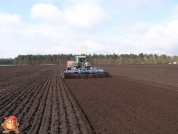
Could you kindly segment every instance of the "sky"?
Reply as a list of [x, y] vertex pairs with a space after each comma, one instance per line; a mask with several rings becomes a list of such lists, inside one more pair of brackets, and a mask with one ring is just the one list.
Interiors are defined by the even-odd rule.
[[19, 55], [36, 54], [111, 54], [137, 54], [141, 53], [148, 54], [155, 54], [178, 55], [178, 1], [176, 0], [123, 0], [47, 0], [0, 0], [0, 58], [14, 58]]

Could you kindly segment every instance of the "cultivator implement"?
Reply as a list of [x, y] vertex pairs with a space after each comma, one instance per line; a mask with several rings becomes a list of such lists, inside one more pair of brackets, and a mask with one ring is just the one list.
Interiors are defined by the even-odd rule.
[[101, 78], [110, 77], [109, 73], [108, 72], [104, 72], [104, 70], [102, 69], [89, 69], [89, 70], [84, 68], [82, 69], [66, 70], [62, 73], [61, 72], [61, 77], [65, 79], [73, 79], [88, 78]]
[[99, 78], [110, 77], [109, 73], [108, 72], [104, 72], [104, 70], [102, 69], [98, 69], [94, 67], [94, 68], [92, 67], [90, 62], [88, 62], [86, 56], [80, 55], [81, 56], [76, 56], [75, 59], [76, 59], [75, 61], [71, 60], [72, 61], [67, 61], [67, 70], [65, 70], [62, 74], [61, 72], [61, 77], [65, 79], [69, 79], [82, 78]]

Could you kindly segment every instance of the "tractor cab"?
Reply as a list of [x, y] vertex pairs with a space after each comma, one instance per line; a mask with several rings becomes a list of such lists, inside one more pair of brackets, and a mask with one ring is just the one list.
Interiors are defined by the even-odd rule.
[[76, 56], [76, 61], [74, 62], [78, 63], [76, 64], [83, 63], [87, 62], [86, 56]]

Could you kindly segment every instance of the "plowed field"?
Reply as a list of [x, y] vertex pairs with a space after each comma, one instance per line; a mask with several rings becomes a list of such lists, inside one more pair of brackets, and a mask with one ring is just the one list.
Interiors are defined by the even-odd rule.
[[[20, 124], [19, 129], [20, 133], [35, 134], [43, 134], [47, 133], [51, 134], [68, 133], [81, 134], [85, 133], [122, 134], [151, 134], [177, 134], [178, 132], [178, 66], [174, 65], [134, 65], [132, 66], [126, 65], [124, 66], [99, 66], [109, 72], [113, 77], [107, 78], [73, 79], [61, 79], [60, 74], [63, 70], [63, 68], [59, 66], [38, 66], [4, 67], [0, 67], [0, 123], [3, 123], [4, 119], [2, 118], [12, 115], [17, 116], [18, 122]], [[0, 131], [4, 131], [2, 127], [0, 127]]]

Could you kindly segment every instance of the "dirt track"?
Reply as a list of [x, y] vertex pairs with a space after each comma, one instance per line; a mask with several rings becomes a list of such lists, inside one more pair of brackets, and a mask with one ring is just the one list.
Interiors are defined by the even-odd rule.
[[[29, 66], [27, 67], [0, 67], [0, 121], [3, 122], [3, 118], [9, 115], [13, 115], [17, 116], [20, 125], [19, 129], [21, 133], [55, 133], [104, 133], [108, 134], [119, 133], [123, 134], [127, 133], [136, 134], [140, 133], [149, 134], [174, 134], [178, 133], [178, 87], [176, 81], [178, 70], [177, 66], [126, 66], [102, 66], [114, 76], [110, 78], [92, 79], [73, 79], [63, 80], [58, 76], [63, 69], [57, 66]], [[160, 74], [160, 69], [163, 73], [167, 69], [166, 74]], [[176, 77], [165, 78], [165, 76], [174, 76]], [[0, 131], [2, 131], [3, 127], [0, 127]], [[165, 82], [167, 78], [169, 82]], [[154, 83], [152, 80], [154, 77]]]

